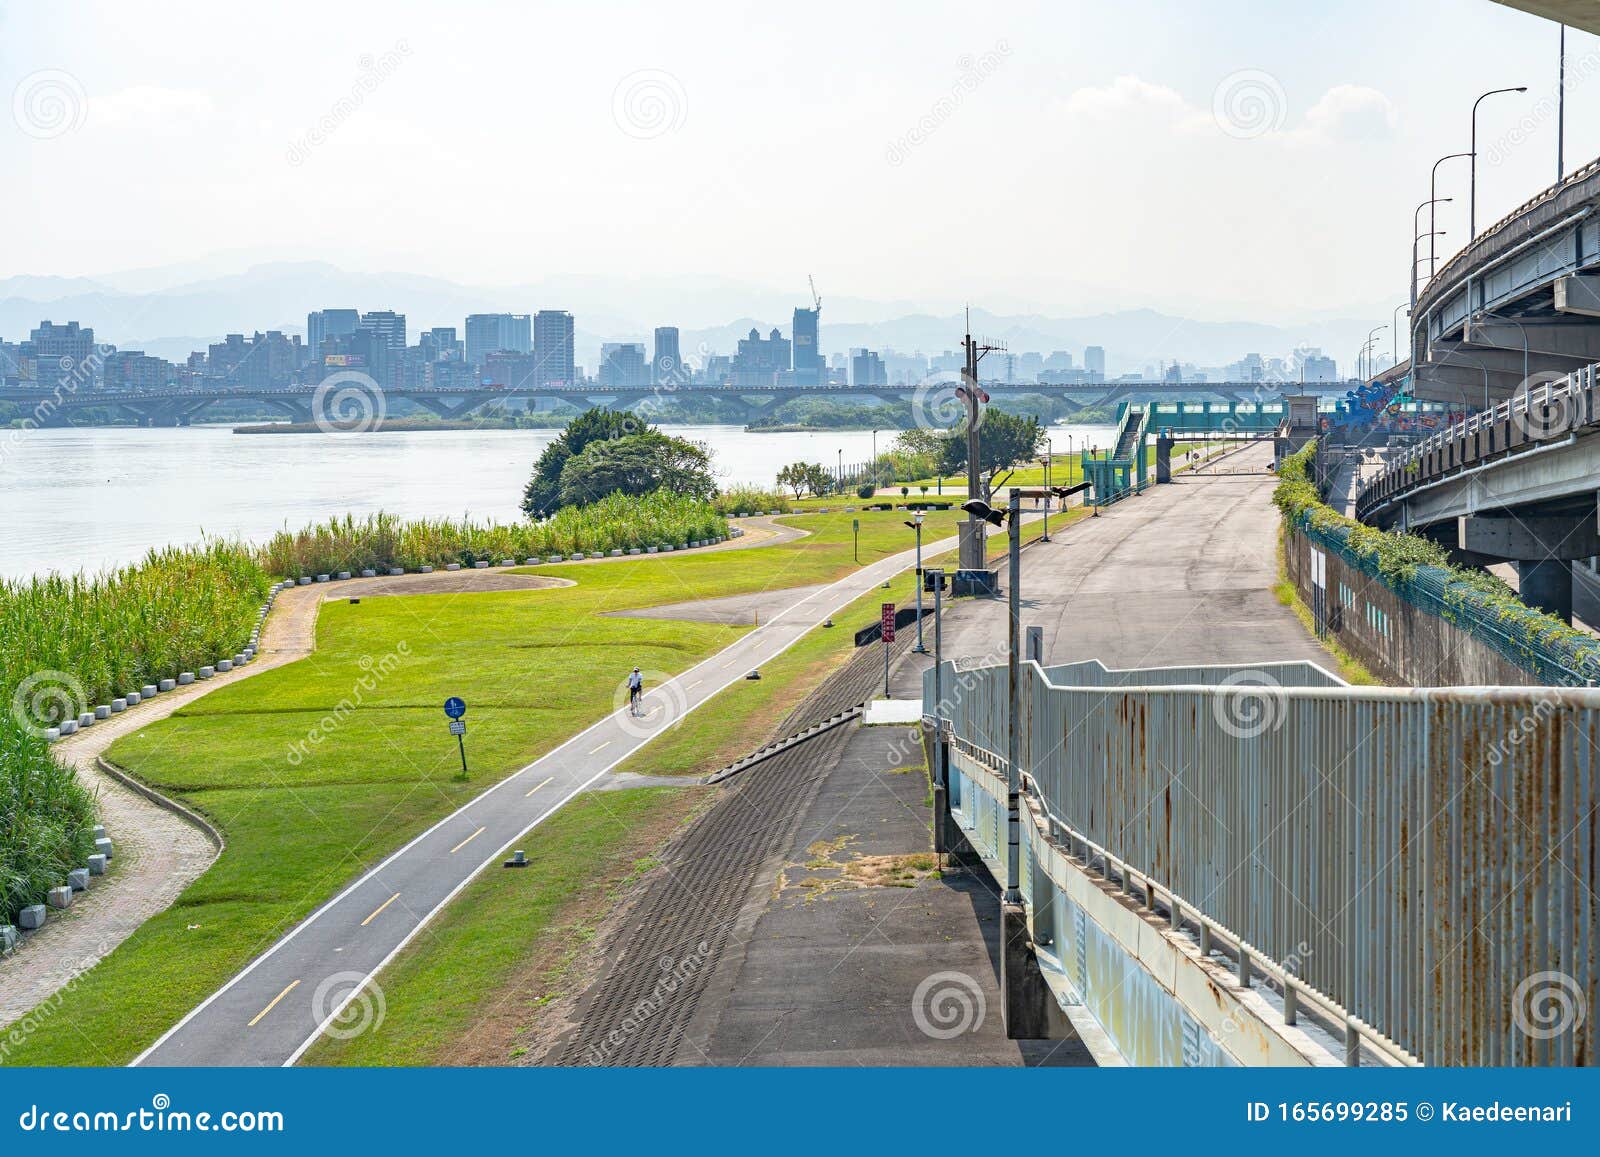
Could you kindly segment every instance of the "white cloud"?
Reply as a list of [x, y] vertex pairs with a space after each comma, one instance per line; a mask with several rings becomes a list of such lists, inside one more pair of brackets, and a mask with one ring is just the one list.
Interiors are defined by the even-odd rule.
[[123, 130], [132, 129], [142, 133], [188, 133], [211, 122], [215, 115], [215, 106], [211, 94], [198, 90], [138, 84], [106, 95], [91, 97], [90, 114], [96, 125]]
[[1385, 139], [1393, 132], [1398, 120], [1396, 108], [1385, 94], [1369, 87], [1353, 85], [1339, 85], [1329, 89], [1305, 115], [1299, 134], [1340, 141], [1368, 141]]

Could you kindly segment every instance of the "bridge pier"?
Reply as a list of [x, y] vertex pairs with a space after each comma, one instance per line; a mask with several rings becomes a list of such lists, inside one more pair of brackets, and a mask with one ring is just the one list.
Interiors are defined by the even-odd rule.
[[1519, 595], [1524, 603], [1571, 624], [1573, 611], [1573, 581], [1571, 561], [1559, 559], [1517, 560]]
[[1168, 434], [1164, 433], [1157, 436], [1156, 445], [1156, 484], [1167, 484], [1172, 482], [1171, 459], [1171, 452], [1176, 443]]
[[1600, 534], [1593, 511], [1570, 514], [1509, 516], [1467, 515], [1457, 518], [1456, 550], [1498, 561], [1513, 561], [1517, 566], [1519, 594], [1523, 602], [1571, 624], [1573, 599], [1572, 561], [1600, 554]]

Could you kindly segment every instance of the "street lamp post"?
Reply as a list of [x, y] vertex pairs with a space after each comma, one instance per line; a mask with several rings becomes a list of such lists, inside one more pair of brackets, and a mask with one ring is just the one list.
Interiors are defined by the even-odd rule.
[[[1436, 229], [1436, 210], [1431, 207], [1439, 202], [1436, 189], [1437, 171], [1440, 165], [1448, 160], [1471, 157], [1471, 152], [1449, 154], [1442, 157], [1434, 163], [1430, 176], [1430, 230]], [[1430, 234], [1429, 256], [1430, 260], [1430, 275], [1436, 267], [1435, 245], [1432, 239], [1436, 234]]]
[[[1392, 312], [1392, 324], [1391, 328], [1392, 344], [1392, 353], [1394, 364], [1398, 366], [1398, 314], [1401, 309], [1407, 309], [1407, 317], [1411, 315], [1406, 303], [1399, 303]], [[1409, 345], [1409, 333], [1408, 335], [1408, 347]], [[1410, 354], [1408, 350], [1408, 359]]]
[[1410, 291], [1410, 306], [1414, 313], [1418, 293], [1417, 276], [1417, 267], [1419, 263], [1418, 246], [1420, 239], [1420, 214], [1422, 210], [1436, 203], [1450, 202], [1453, 198], [1434, 198], [1420, 204], [1414, 212], [1414, 229], [1413, 256], [1409, 275]]
[[912, 653], [928, 654], [923, 637], [922, 591], [924, 586], [921, 550], [922, 527], [925, 515], [923, 511], [919, 510], [914, 513], [913, 520], [904, 523], [915, 531], [916, 547], [915, 566], [916, 585], [915, 589], [917, 641]]
[[1020, 608], [1020, 488], [1011, 488], [1007, 522], [1009, 537], [1009, 623], [1008, 640], [1009, 720], [1007, 744], [1007, 827], [1008, 837], [1004, 902], [1008, 904], [1020, 904], [1020, 738], [1021, 688], [1020, 647], [1021, 643]]
[[879, 485], [879, 474], [878, 457], [876, 449], [876, 441], [877, 429], [873, 429], [872, 434], [872, 475], [874, 491], [874, 497]]
[[842, 496], [843, 492], [842, 447], [838, 451], [838, 461], [836, 479], [836, 493]]
[[1047, 453], [1044, 462], [1044, 484], [1045, 490], [1043, 512], [1043, 532], [1041, 538], [1041, 542], [1050, 542], [1048, 518], [1052, 493], [1050, 488], [1051, 482], [1051, 470], [1053, 455], [1053, 444], [1050, 439], [1046, 438]]
[[1366, 349], [1368, 353], [1368, 376], [1370, 377], [1372, 373], [1372, 363], [1373, 359], [1370, 351], [1376, 340], [1376, 335], [1380, 333], [1383, 329], [1388, 328], [1387, 323], [1373, 328], [1368, 334]]
[[1467, 246], [1471, 245], [1476, 237], [1475, 195], [1476, 191], [1476, 119], [1479, 105], [1490, 96], [1511, 92], [1524, 93], [1528, 90], [1525, 85], [1491, 90], [1480, 95], [1472, 106], [1471, 126], [1470, 163], [1471, 172], [1469, 192], [1469, 232]]

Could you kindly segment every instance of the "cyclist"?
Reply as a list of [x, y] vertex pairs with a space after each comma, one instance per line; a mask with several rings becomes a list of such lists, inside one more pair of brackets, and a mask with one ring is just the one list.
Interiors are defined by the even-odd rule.
[[627, 683], [629, 691], [630, 713], [635, 716], [639, 715], [639, 709], [642, 692], [643, 679], [640, 668], [636, 665], [628, 677]]

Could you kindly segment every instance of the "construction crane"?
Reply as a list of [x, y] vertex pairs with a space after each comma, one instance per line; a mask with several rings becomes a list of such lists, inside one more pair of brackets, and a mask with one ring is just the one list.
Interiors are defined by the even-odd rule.
[[808, 274], [808, 280], [813, 298], [814, 309], [820, 314], [821, 300], [816, 291], [813, 275]]

